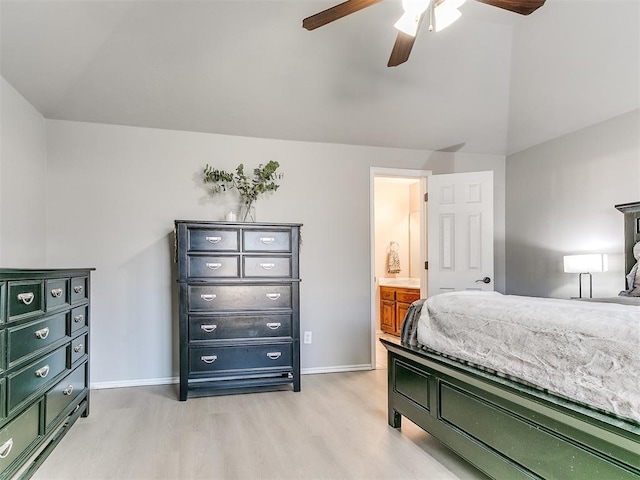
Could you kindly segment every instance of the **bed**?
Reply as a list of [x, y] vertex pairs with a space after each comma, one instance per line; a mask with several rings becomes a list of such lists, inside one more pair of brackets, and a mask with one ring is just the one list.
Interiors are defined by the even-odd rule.
[[[481, 294], [461, 292], [441, 295], [414, 303], [408, 310], [399, 340], [381, 340], [388, 352], [388, 421], [390, 426], [400, 429], [403, 416], [411, 420], [489, 476], [496, 479], [640, 479], [640, 298], [618, 297], [592, 303], [564, 300], [514, 298], [496, 293]], [[626, 251], [640, 239], [640, 203], [622, 205], [625, 216]], [[536, 350], [536, 339], [554, 333], [558, 352]], [[598, 327], [598, 319], [606, 324], [605, 335], [588, 349]], [[540, 324], [540, 318], [548, 318], [553, 311], [561, 326]], [[469, 357], [465, 352], [474, 350], [473, 342], [480, 344], [481, 357]], [[498, 332], [495, 344], [486, 344], [491, 332]], [[450, 315], [449, 321], [437, 318], [443, 309]], [[515, 352], [516, 365], [509, 365], [506, 359]], [[626, 266], [631, 267], [634, 257], [627, 255]], [[504, 351], [504, 344], [513, 346], [512, 352]], [[518, 303], [523, 304], [527, 313], [520, 313]], [[475, 313], [472, 305], [481, 303], [481, 308]], [[571, 319], [584, 319], [572, 326]], [[496, 302], [494, 313], [489, 306]], [[533, 369], [544, 364], [549, 368]]]

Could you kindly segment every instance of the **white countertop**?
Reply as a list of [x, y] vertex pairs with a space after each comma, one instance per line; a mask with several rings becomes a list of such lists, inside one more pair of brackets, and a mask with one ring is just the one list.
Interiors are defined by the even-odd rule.
[[379, 277], [378, 282], [379, 286], [388, 286], [404, 288], [420, 288], [420, 279], [418, 278], [399, 277], [395, 278], [391, 278]]

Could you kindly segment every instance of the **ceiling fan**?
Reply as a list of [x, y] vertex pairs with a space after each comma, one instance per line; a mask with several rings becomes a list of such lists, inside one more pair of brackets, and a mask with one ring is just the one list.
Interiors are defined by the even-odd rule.
[[[387, 67], [400, 65], [408, 60], [411, 51], [418, 31], [425, 17], [429, 23], [429, 31], [440, 31], [456, 21], [461, 15], [459, 8], [467, 0], [402, 0], [404, 13], [394, 26], [399, 30]], [[313, 30], [353, 13], [380, 2], [383, 0], [348, 0], [335, 6], [304, 19], [303, 28]], [[475, 0], [481, 3], [490, 5], [523, 15], [529, 15], [544, 4], [546, 0]]]

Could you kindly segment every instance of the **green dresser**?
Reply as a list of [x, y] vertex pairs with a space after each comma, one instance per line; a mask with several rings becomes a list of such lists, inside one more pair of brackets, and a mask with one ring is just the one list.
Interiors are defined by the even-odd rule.
[[0, 480], [30, 477], [58, 443], [78, 417], [89, 415], [89, 355], [88, 351], [90, 274], [93, 269], [66, 269], [44, 270], [0, 269]]
[[299, 298], [299, 252], [300, 224], [241, 223], [176, 221], [177, 258], [179, 294], [180, 372], [180, 400], [184, 401], [190, 396], [245, 392], [286, 387], [291, 384], [294, 391], [300, 391]]

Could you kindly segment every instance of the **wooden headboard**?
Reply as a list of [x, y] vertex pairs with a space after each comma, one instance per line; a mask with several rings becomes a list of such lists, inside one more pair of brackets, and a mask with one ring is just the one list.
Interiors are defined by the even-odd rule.
[[640, 201], [631, 203], [616, 205], [615, 208], [622, 212], [624, 216], [625, 254], [625, 275], [628, 274], [631, 269], [636, 262], [632, 250], [635, 244], [640, 241]]

